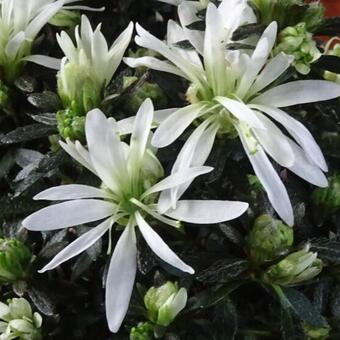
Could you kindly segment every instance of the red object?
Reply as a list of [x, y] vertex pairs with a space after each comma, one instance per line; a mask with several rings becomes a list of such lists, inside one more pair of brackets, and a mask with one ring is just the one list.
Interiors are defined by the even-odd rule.
[[340, 0], [324, 0], [320, 1], [322, 2], [326, 9], [325, 16], [329, 17], [336, 16], [340, 16]]

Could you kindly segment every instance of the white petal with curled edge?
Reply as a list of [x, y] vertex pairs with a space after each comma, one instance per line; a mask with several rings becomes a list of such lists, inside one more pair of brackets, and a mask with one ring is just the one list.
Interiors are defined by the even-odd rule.
[[204, 166], [200, 166], [198, 167], [193, 167], [184, 169], [170, 175], [164, 179], [157, 183], [146, 191], [143, 195], [143, 198], [153, 193], [161, 191], [175, 187], [179, 185], [195, 178], [201, 175], [212, 171], [213, 169], [212, 167]]
[[320, 148], [311, 134], [305, 126], [300, 122], [289, 115], [285, 112], [281, 110], [275, 108], [259, 105], [253, 105], [251, 106], [265, 113], [283, 125], [287, 130], [301, 146], [304, 150], [310, 159], [323, 170], [327, 171], [328, 168], [324, 157]]
[[117, 207], [112, 203], [104, 201], [92, 199], [88, 199], [86, 200], [74, 200], [61, 203], [46, 207], [30, 215], [22, 222], [24, 227], [29, 230], [36, 231], [40, 231], [55, 230], [91, 222], [103, 219], [114, 214], [117, 209]]
[[74, 241], [57, 254], [46, 266], [39, 271], [40, 274], [48, 270], [51, 270], [57, 267], [63, 263], [76, 256], [84, 251], [90, 247], [105, 234], [112, 224], [112, 219], [109, 218], [96, 227], [87, 232], [80, 236]]
[[205, 106], [201, 104], [193, 104], [180, 109], [171, 115], [165, 120], [160, 124], [153, 136], [152, 143], [155, 147], [164, 147], [169, 145], [177, 139], [195, 119], [199, 117], [202, 112]]
[[99, 189], [91, 186], [75, 184], [71, 184], [67, 185], [63, 185], [47, 189], [34, 196], [35, 200], [70, 200], [75, 199], [96, 198], [108, 198], [111, 196], [105, 190]]
[[332, 82], [321, 80], [301, 80], [287, 83], [273, 88], [265, 92], [251, 101], [255, 104], [266, 105], [273, 107], [286, 107], [299, 104], [310, 103], [328, 100], [336, 98], [340, 96], [340, 85]]
[[178, 200], [176, 209], [165, 212], [165, 215], [178, 220], [191, 223], [200, 224], [211, 224], [218, 223], [231, 220], [236, 218], [243, 214], [248, 208], [248, 203], [242, 202], [232, 201], [204, 200]]
[[244, 148], [251, 163], [256, 175], [260, 181], [264, 188], [273, 207], [281, 218], [289, 225], [292, 226], [294, 223], [294, 218], [292, 206], [286, 189], [277, 173], [274, 169], [271, 163], [260, 145], [258, 145], [255, 153], [250, 151], [247, 145], [246, 138], [238, 128], [239, 135]]
[[127, 312], [134, 284], [137, 266], [137, 256], [136, 237], [134, 228], [132, 225], [128, 225], [124, 230], [117, 243], [111, 259], [107, 277], [105, 295], [106, 316], [109, 328], [112, 332], [116, 333], [119, 329]]
[[289, 138], [283, 134], [280, 130], [271, 120], [261, 113], [254, 111], [261, 122], [265, 126], [266, 130], [253, 129], [254, 134], [264, 149], [276, 162], [285, 167], [288, 167], [293, 165], [295, 159], [294, 154], [289, 142]]
[[138, 225], [139, 229], [143, 236], [146, 242], [155, 254], [164, 261], [169, 264], [176, 268], [180, 269], [181, 271], [193, 274], [194, 270], [180, 259], [168, 246], [155, 231], [151, 228], [138, 211], [135, 214], [136, 221]]
[[36, 64], [52, 69], [56, 70], [60, 70], [61, 66], [61, 59], [55, 58], [49, 56], [41, 55], [31, 55], [24, 58], [23, 59], [23, 60], [35, 63]]

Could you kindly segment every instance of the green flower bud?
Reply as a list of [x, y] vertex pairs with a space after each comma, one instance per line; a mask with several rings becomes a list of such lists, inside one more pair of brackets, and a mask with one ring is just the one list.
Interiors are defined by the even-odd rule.
[[288, 256], [276, 264], [269, 267], [264, 275], [264, 281], [271, 284], [275, 284], [285, 286], [292, 286], [296, 285], [301, 284], [313, 278], [318, 275], [321, 271], [323, 265], [321, 260], [317, 258], [317, 253], [309, 252], [309, 246], [306, 246], [305, 249], [289, 254]]
[[310, 4], [309, 2], [307, 9], [304, 14], [301, 21], [302, 21], [306, 23], [306, 27], [308, 31], [313, 32], [319, 27], [323, 20], [324, 16], [324, 6], [319, 2], [311, 2]]
[[56, 117], [57, 117], [58, 129], [60, 134], [64, 139], [69, 138], [72, 140], [77, 140], [81, 141], [85, 140], [85, 116], [77, 116], [71, 109], [67, 109], [62, 111], [58, 111]]
[[[129, 100], [125, 106], [125, 109], [131, 112], [137, 112], [139, 108], [146, 98], [151, 98], [154, 104], [162, 107], [167, 105], [167, 99], [163, 91], [157, 84], [148, 82], [144, 82], [141, 87], [137, 89], [133, 96], [129, 98]], [[123, 88], [125, 89], [127, 88], [138, 80], [138, 78], [134, 76], [129, 77], [125, 76], [123, 79]]]
[[5, 283], [12, 283], [21, 280], [25, 279], [27, 275], [28, 268], [32, 255], [30, 251], [24, 244], [17, 240], [13, 239], [0, 239], [0, 282]]
[[256, 219], [253, 227], [246, 238], [251, 259], [260, 264], [267, 261], [271, 261], [280, 256], [288, 252], [293, 243], [294, 239], [293, 229], [284, 224], [280, 220], [276, 220], [267, 215], [262, 215]]
[[306, 23], [302, 22], [292, 27], [288, 27], [283, 30], [279, 35], [278, 44], [274, 50], [274, 54], [278, 54], [282, 52], [294, 56], [294, 60], [293, 64], [297, 71], [302, 74], [308, 74], [310, 71], [310, 65], [315, 61], [320, 58], [321, 54], [316, 45], [316, 43], [313, 39], [312, 34], [307, 31], [306, 27]]
[[79, 11], [74, 11], [62, 9], [49, 20], [49, 24], [59, 27], [73, 27], [79, 24], [81, 20], [81, 16]]
[[[324, 78], [327, 80], [335, 82], [339, 84], [340, 84], [340, 74], [334, 73], [329, 71], [325, 71], [324, 74]], [[331, 50], [326, 48], [327, 52], [326, 51], [326, 55], [330, 55], [340, 57], [340, 43], [338, 43], [334, 45], [334, 46]], [[330, 45], [334, 40], [335, 39], [331, 39], [329, 43], [326, 45]]]
[[325, 188], [315, 188], [312, 194], [312, 199], [313, 203], [317, 205], [321, 208], [321, 212], [327, 215], [328, 214], [330, 215], [339, 211], [340, 211], [340, 174], [333, 176], [329, 179], [329, 186]]
[[39, 313], [33, 313], [31, 307], [29, 303], [26, 299], [22, 298], [14, 298], [7, 301], [7, 304], [0, 302], [0, 319], [4, 321], [0, 323], [0, 339], [5, 340], [9, 340], [15, 338], [25, 340], [41, 340], [42, 336], [41, 332], [42, 318]]
[[177, 283], [168, 282], [163, 285], [159, 287], [152, 287], [149, 289], [144, 297], [144, 303], [146, 307], [148, 315], [149, 320], [160, 326], [167, 326], [172, 323], [175, 318], [180, 311], [184, 308], [187, 302], [187, 292], [185, 288], [178, 289]]
[[62, 67], [57, 76], [57, 85], [58, 93], [66, 109], [72, 109], [72, 110], [76, 116], [85, 116], [87, 112], [100, 106], [104, 96], [104, 89], [105, 85], [99, 81], [90, 66], [84, 62], [84, 64], [68, 63]]
[[151, 340], [154, 338], [153, 335], [153, 326], [148, 322], [143, 322], [145, 323], [140, 322], [136, 327], [132, 327], [132, 328], [130, 331], [129, 339], [132, 340]]
[[316, 328], [304, 322], [302, 326], [306, 337], [309, 340], [322, 340], [329, 339], [330, 330], [331, 330], [329, 326], [328, 327]]

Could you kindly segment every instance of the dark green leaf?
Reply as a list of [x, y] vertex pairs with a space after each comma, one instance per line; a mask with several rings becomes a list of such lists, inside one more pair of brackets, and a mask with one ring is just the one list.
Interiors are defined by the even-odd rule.
[[45, 91], [41, 93], [34, 93], [28, 96], [28, 102], [34, 106], [40, 109], [53, 112], [58, 111], [61, 107], [61, 103], [59, 97], [53, 92], [49, 91]]
[[14, 158], [15, 153], [14, 150], [9, 150], [1, 157], [0, 162], [0, 178], [6, 177], [14, 164], [15, 164], [15, 156]]
[[239, 43], [230, 43], [226, 45], [226, 49], [231, 50], [239, 50], [243, 49], [250, 50], [254, 50], [255, 48], [255, 46], [247, 44]]
[[339, 74], [340, 74], [340, 57], [331, 55], [324, 55], [319, 58], [317, 62], [314, 63], [314, 66], [318, 67], [325, 70]]
[[298, 322], [297, 323], [290, 309], [282, 309], [281, 312], [281, 328], [282, 340], [304, 340], [305, 338], [303, 334], [300, 326]]
[[340, 17], [331, 17], [329, 18], [325, 18], [317, 29], [315, 33], [316, 35], [320, 35], [335, 36], [340, 34]]
[[38, 286], [34, 285], [30, 285], [27, 289], [29, 297], [40, 312], [47, 316], [51, 316], [56, 313], [56, 308], [54, 302], [48, 294], [45, 288], [40, 285]]
[[44, 177], [48, 177], [52, 175], [56, 170], [57, 172], [58, 167], [66, 161], [66, 156], [63, 150], [59, 150], [55, 152], [50, 152], [44, 156], [32, 170], [32, 171], [28, 173], [26, 177], [18, 183], [15, 187], [15, 195], [17, 196], [21, 194], [25, 191], [40, 179]]
[[28, 115], [34, 120], [37, 122], [47, 125], [57, 125], [56, 113], [43, 113], [41, 114], [34, 115], [32, 114]]
[[192, 300], [192, 305], [187, 307], [187, 311], [198, 309], [203, 309], [211, 307], [224, 300], [223, 299], [239, 287], [242, 284], [239, 282], [233, 282], [219, 288], [213, 287], [206, 290], [196, 295]]
[[340, 242], [333, 240], [331, 240], [324, 238], [320, 239], [318, 239], [312, 240], [311, 245], [311, 251], [316, 252], [318, 253], [318, 257], [325, 261], [329, 262], [333, 264], [340, 264]]
[[296, 289], [290, 288], [282, 288], [284, 294], [290, 306], [297, 317], [301, 320], [306, 322], [310, 325], [314, 327], [327, 327], [327, 322], [323, 317], [318, 310], [305, 295]]
[[188, 29], [193, 30], [204, 31], [205, 29], [205, 21], [198, 20], [200, 21], [196, 21], [186, 26]]
[[245, 273], [248, 269], [249, 265], [247, 260], [239, 259], [222, 259], [217, 261], [209, 267], [201, 271], [197, 275], [197, 280], [207, 283], [223, 283], [239, 279], [241, 275]]
[[36, 89], [37, 83], [35, 78], [27, 76], [22, 76], [15, 80], [15, 86], [20, 90], [25, 93], [31, 93]]
[[254, 23], [256, 24], [249, 24], [243, 25], [236, 29], [233, 34], [232, 39], [232, 40], [237, 41], [245, 39], [251, 36], [252, 35], [258, 35], [262, 34], [265, 28], [267, 28], [263, 25], [259, 24]]
[[183, 41], [179, 41], [173, 44], [174, 47], [177, 47], [181, 49], [190, 50], [194, 50], [194, 47], [192, 45], [189, 40], [181, 40]]
[[9, 144], [13, 144], [32, 140], [44, 137], [48, 137], [48, 136], [57, 132], [56, 127], [43, 125], [44, 124], [32, 124], [26, 126], [17, 128], [3, 136], [0, 140], [0, 145]]
[[233, 303], [227, 295], [215, 308], [214, 311], [214, 340], [227, 340], [225, 339], [231, 340], [235, 339], [236, 334], [238, 329], [238, 318], [236, 309]]
[[243, 246], [244, 242], [243, 236], [241, 234], [237, 229], [232, 226], [228, 224], [219, 224], [219, 227], [222, 232], [227, 239], [231, 242], [239, 246]]

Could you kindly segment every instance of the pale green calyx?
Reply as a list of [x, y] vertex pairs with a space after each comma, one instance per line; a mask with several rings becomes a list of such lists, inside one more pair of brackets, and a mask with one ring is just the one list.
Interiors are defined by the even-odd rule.
[[316, 277], [322, 270], [323, 264], [321, 260], [317, 258], [317, 253], [309, 252], [309, 244], [304, 249], [290, 254], [278, 263], [274, 265], [270, 266], [264, 275], [264, 281], [268, 283], [273, 284], [285, 286], [293, 286], [301, 284]]
[[136, 326], [131, 328], [130, 332], [129, 337], [130, 340], [150, 340], [154, 339], [153, 334], [153, 330], [154, 328], [152, 324], [148, 322], [141, 322]]
[[322, 56], [319, 50], [316, 45], [316, 43], [313, 39], [313, 35], [307, 31], [305, 22], [302, 22], [292, 27], [288, 27], [283, 30], [279, 35], [278, 44], [273, 52], [276, 54], [283, 52], [289, 55], [294, 56], [294, 60], [293, 64], [297, 71], [302, 74], [308, 74], [310, 71], [310, 65]]
[[7, 304], [0, 302], [0, 319], [4, 321], [0, 321], [0, 339], [3, 340], [17, 339], [22, 340], [41, 340], [42, 336], [41, 331], [42, 319], [41, 315], [37, 312], [33, 313], [31, 307], [29, 303], [26, 299], [22, 298], [12, 298], [14, 299], [8, 300]]
[[30, 261], [32, 256], [31, 252], [24, 244], [17, 240], [13, 239], [0, 239], [0, 282], [5, 283], [12, 283], [26, 278]]
[[177, 283], [173, 283], [169, 281], [168, 282], [159, 287], [152, 287], [149, 289], [144, 297], [144, 303], [146, 307], [149, 320], [160, 326], [167, 326], [171, 324], [177, 315], [185, 306], [187, 302], [187, 292], [185, 288], [180, 288], [179, 290]]
[[260, 264], [267, 261], [271, 261], [278, 257], [283, 255], [288, 252], [293, 243], [294, 238], [293, 235], [293, 229], [282, 223], [282, 221], [274, 219], [267, 215], [262, 215], [256, 219], [253, 227], [247, 237], [247, 242], [250, 256], [252, 260]]

